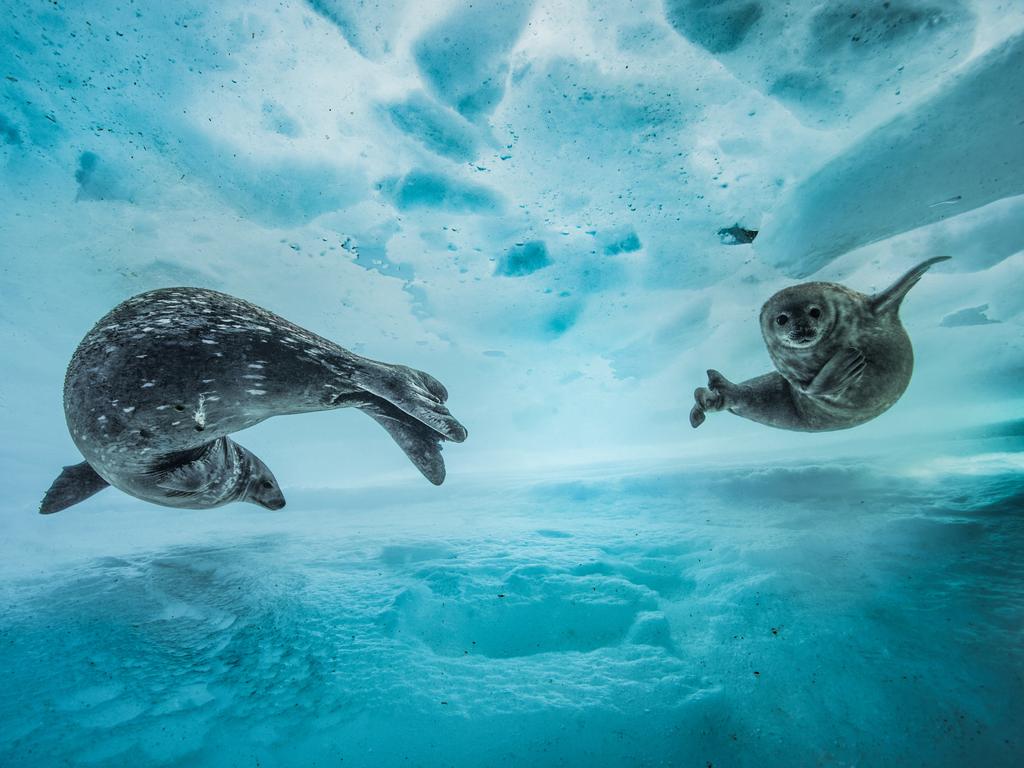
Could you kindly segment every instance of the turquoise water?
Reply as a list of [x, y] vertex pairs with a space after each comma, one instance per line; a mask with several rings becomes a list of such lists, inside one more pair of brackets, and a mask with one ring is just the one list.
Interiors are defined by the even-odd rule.
[[[212, 523], [188, 512], [166, 546], [87, 557], [4, 582], [0, 658], [7, 678], [0, 759], [4, 765], [432, 765], [1014, 765], [1021, 752], [1024, 580], [1018, 555], [1024, 539], [1020, 454], [999, 451], [977, 459], [947, 456], [889, 468], [855, 462], [581, 479], [469, 496], [456, 512], [448, 505], [407, 506], [365, 497], [303, 500], [286, 520], [267, 514]], [[158, 526], [161, 513], [131, 508], [122, 517]]]
[[[1010, 0], [789, 1], [733, 0], [179, 0], [168, 2], [0, 0], [0, 705], [0, 767], [106, 766], [580, 766], [986, 766], [1024, 766], [1024, 528], [1024, 333], [1024, 4]], [[162, 509], [110, 488], [53, 516], [36, 515], [41, 496], [64, 466], [82, 461], [64, 421], [62, 390], [67, 362], [92, 324], [129, 296], [173, 285], [214, 289], [248, 300], [363, 356], [423, 369], [442, 381], [469, 440], [445, 446], [446, 483], [430, 486], [377, 424], [354, 410], [277, 417], [232, 436], [269, 466], [289, 504], [277, 514], [243, 503], [201, 511]], [[870, 295], [918, 263], [943, 254], [899, 309], [915, 351], [912, 383], [892, 409], [850, 432], [784, 433], [720, 412], [694, 431], [687, 416], [710, 367], [739, 382], [772, 370], [757, 318], [767, 298], [800, 280], [834, 281]]]

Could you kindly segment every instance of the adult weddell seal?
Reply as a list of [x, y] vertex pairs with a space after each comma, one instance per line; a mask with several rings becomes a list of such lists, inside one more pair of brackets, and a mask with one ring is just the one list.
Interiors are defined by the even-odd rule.
[[275, 510], [286, 505], [273, 474], [259, 458], [227, 436], [274, 416], [349, 407], [357, 407], [382, 425], [429, 481], [439, 485], [445, 477], [441, 440], [464, 441], [468, 432], [446, 409], [447, 390], [425, 372], [363, 358], [264, 309], [224, 293], [196, 288], [171, 288], [142, 293], [118, 305], [89, 332], [74, 353], [65, 377], [64, 406], [69, 431], [86, 461], [65, 468], [44, 496], [39, 512], [46, 514], [62, 510], [111, 485], [142, 500], [173, 507], [203, 509], [241, 500]]
[[910, 340], [897, 315], [905, 295], [932, 265], [950, 258], [946, 256], [925, 260], [879, 294], [870, 297], [835, 283], [809, 282], [783, 289], [770, 298], [761, 309], [760, 324], [766, 346], [777, 371], [735, 384], [715, 370], [708, 370], [708, 385], [695, 390], [695, 403], [689, 416], [694, 429], [704, 422], [707, 412], [726, 410], [759, 423], [783, 429], [808, 432], [838, 430], [858, 426], [880, 415], [896, 402], [908, 386], [913, 368], [913, 353]]

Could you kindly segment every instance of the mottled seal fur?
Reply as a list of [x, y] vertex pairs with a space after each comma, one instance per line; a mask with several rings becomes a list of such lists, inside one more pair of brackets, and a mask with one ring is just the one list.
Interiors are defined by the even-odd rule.
[[360, 408], [383, 426], [430, 481], [439, 485], [445, 476], [441, 440], [463, 441], [467, 432], [444, 406], [448, 393], [438, 380], [418, 370], [366, 359], [247, 301], [214, 290], [174, 287], [140, 294], [118, 305], [88, 333], [75, 352], [65, 375], [64, 410], [71, 435], [86, 461], [66, 468], [43, 498], [41, 513], [57, 512], [111, 485], [142, 500], [173, 507], [207, 508], [244, 500], [273, 510], [286, 503], [276, 480], [263, 462], [227, 436], [274, 416], [347, 407]]
[[708, 411], [728, 410], [737, 415], [773, 427], [797, 431], [831, 431], [857, 426], [877, 417], [893, 405], [907, 388], [913, 371], [913, 354], [911, 342], [897, 315], [903, 298], [932, 265], [951, 257], [936, 257], [919, 264], [883, 292], [871, 297], [835, 283], [811, 282], [789, 287], [775, 294], [763, 306], [760, 317], [761, 329], [768, 351], [777, 371], [735, 384], [715, 370], [708, 370], [708, 385], [697, 389], [689, 420], [695, 429], [703, 423]]

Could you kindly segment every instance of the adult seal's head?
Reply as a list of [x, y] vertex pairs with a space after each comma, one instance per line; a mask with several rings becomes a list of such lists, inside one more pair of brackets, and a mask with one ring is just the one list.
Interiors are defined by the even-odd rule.
[[249, 502], [273, 511], [281, 510], [286, 503], [283, 493], [274, 475], [264, 462], [243, 447], [236, 446], [248, 455], [249, 459], [246, 463], [244, 481], [237, 496], [237, 500]]
[[194, 507], [209, 508], [237, 501], [250, 503], [275, 511], [285, 507], [285, 498], [274, 475], [264, 462], [249, 450], [225, 436], [209, 442], [189, 451], [174, 453], [165, 459], [154, 461], [145, 473], [147, 480], [151, 481], [154, 491], [185, 502]]

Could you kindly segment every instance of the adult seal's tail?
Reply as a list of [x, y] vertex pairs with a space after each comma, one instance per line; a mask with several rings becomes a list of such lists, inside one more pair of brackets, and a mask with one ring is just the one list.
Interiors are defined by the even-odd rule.
[[349, 407], [359, 408], [383, 426], [422, 473], [435, 485], [444, 482], [445, 468], [441, 453], [441, 441], [463, 442], [468, 432], [446, 409], [447, 389], [432, 376], [416, 369], [366, 359], [249, 302], [215, 291], [192, 288], [170, 288], [144, 293], [123, 302], [97, 323], [75, 351], [65, 377], [64, 404], [69, 431], [86, 461], [65, 468], [44, 497], [39, 512], [53, 513], [79, 502], [110, 485], [146, 501], [173, 507], [207, 508], [242, 500], [278, 510], [286, 503], [274, 475], [259, 458], [227, 436], [274, 416]]
[[690, 423], [695, 429], [705, 421], [706, 413], [725, 410], [768, 426], [797, 431], [831, 431], [858, 426], [880, 415], [896, 402], [908, 386], [913, 368], [913, 353], [910, 340], [897, 315], [904, 297], [932, 265], [951, 258], [946, 256], [928, 259], [912, 269], [887, 289], [871, 297], [834, 283], [812, 282], [789, 287], [773, 295], [762, 308], [760, 318], [762, 334], [777, 371], [736, 384], [715, 370], [708, 370], [708, 386], [696, 388]]

